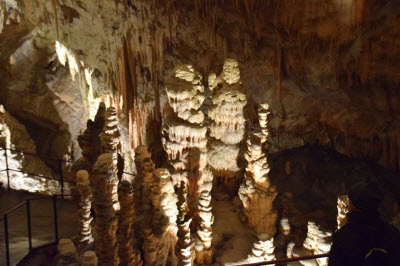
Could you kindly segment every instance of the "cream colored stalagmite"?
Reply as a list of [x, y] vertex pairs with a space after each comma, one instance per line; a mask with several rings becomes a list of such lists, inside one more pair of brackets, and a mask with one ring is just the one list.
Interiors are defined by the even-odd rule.
[[118, 252], [120, 259], [120, 265], [139, 266], [143, 264], [140, 256], [140, 252], [132, 247], [131, 243], [133, 236], [133, 222], [134, 216], [133, 193], [133, 189], [131, 184], [128, 180], [124, 180], [119, 183], [118, 189], [118, 195], [120, 206], [120, 211], [118, 219], [118, 233], [117, 237], [118, 241]]
[[339, 229], [344, 226], [347, 222], [348, 203], [349, 202], [348, 197], [347, 195], [340, 195], [339, 197], [338, 195], [337, 208], [338, 212], [337, 217], [337, 228]]
[[207, 129], [204, 125], [204, 114], [200, 109], [205, 98], [204, 93], [204, 88], [202, 84], [202, 76], [190, 65], [184, 65], [175, 68], [165, 81], [169, 104], [172, 110], [167, 115], [164, 120], [163, 129], [163, 146], [168, 155], [168, 161], [172, 168], [172, 177], [174, 184], [178, 186], [182, 181], [186, 183], [188, 197], [192, 200], [188, 202], [189, 208], [189, 213], [193, 218], [192, 227], [198, 229], [197, 234], [200, 240], [196, 246], [196, 262], [201, 263], [212, 260], [213, 250], [211, 246], [211, 226], [213, 222], [213, 216], [211, 210], [211, 192], [213, 176], [207, 165], [207, 139], [206, 137]]
[[224, 183], [225, 187], [233, 197], [236, 193], [243, 173], [241, 167], [238, 163], [240, 156], [240, 148], [239, 143], [243, 140], [245, 133], [245, 127], [244, 108], [247, 103], [247, 98], [240, 80], [240, 72], [237, 61], [233, 59], [227, 59], [224, 64], [222, 75], [218, 77], [214, 74], [210, 74], [208, 79], [209, 87], [213, 93], [211, 97], [211, 105], [208, 111], [208, 115], [211, 121], [209, 125], [210, 135], [211, 138], [209, 142], [208, 161], [216, 177], [220, 182]]
[[89, 173], [85, 170], [81, 170], [76, 173], [77, 179], [77, 183], [76, 187], [77, 197], [78, 221], [78, 233], [75, 239], [77, 241], [79, 249], [84, 247], [93, 240], [92, 237], [91, 222], [93, 218], [91, 215], [92, 200], [93, 198], [92, 194], [92, 190], [89, 178]]
[[118, 184], [117, 171], [117, 167], [114, 162], [112, 154], [105, 153], [99, 156], [93, 167], [92, 179], [93, 197], [93, 204], [96, 216], [96, 223], [95, 228], [96, 232], [95, 237], [95, 250], [99, 260], [99, 265], [118, 265], [119, 261], [118, 254], [117, 237], [116, 239], [117, 223], [116, 212], [114, 207], [112, 194]]
[[263, 147], [268, 137], [267, 118], [269, 113], [267, 104], [262, 104], [258, 111], [259, 119], [260, 129], [249, 134], [247, 141], [247, 150], [245, 157], [248, 163], [246, 169], [245, 178], [239, 190], [239, 196], [243, 204], [243, 212], [247, 218], [247, 222], [252, 229], [257, 233], [259, 240], [253, 246], [252, 252], [248, 258], [249, 262], [254, 262], [271, 260], [275, 258], [274, 253], [274, 246], [273, 242], [277, 227], [277, 219], [278, 215], [273, 205], [273, 202], [277, 195], [276, 188], [270, 182], [268, 175], [270, 170], [267, 159], [267, 154]]
[[177, 207], [177, 200], [173, 185], [168, 170], [160, 168], [153, 171], [153, 179], [148, 183], [149, 188], [144, 195], [150, 199], [150, 210], [144, 215], [148, 216], [147, 223], [143, 228], [143, 232], [144, 238], [143, 242], [144, 260], [145, 265], [177, 265], [177, 259], [175, 255], [175, 251], [177, 240], [177, 228], [176, 221], [178, 212]]
[[[79, 170], [87, 170], [91, 174], [92, 170], [94, 164], [102, 152], [102, 147], [99, 135], [102, 133], [105, 121], [106, 105], [101, 101], [96, 115], [94, 121], [90, 120], [87, 121], [87, 126], [83, 133], [78, 136], [78, 141], [79, 145], [82, 150], [82, 157], [77, 160], [73, 165], [72, 172], [76, 172]], [[91, 175], [89, 177], [91, 178]]]
[[[123, 171], [123, 167], [119, 167], [118, 163], [123, 161], [119, 160], [119, 155], [117, 150], [120, 143], [120, 133], [118, 127], [118, 120], [116, 111], [114, 107], [109, 107], [106, 111], [104, 117], [104, 124], [103, 129], [101, 134], [99, 134], [100, 139], [103, 153], [107, 153], [112, 155], [113, 162], [117, 167], [120, 173], [118, 173], [118, 180], [120, 180], [122, 175], [121, 171]], [[118, 212], [120, 208], [120, 205], [118, 201], [118, 183], [114, 188], [112, 195], [113, 199], [114, 209]]]
[[177, 202], [178, 210], [178, 216], [177, 220], [178, 230], [178, 240], [176, 248], [177, 253], [178, 257], [178, 266], [186, 266], [193, 265], [194, 257], [194, 252], [193, 248], [194, 244], [190, 231], [190, 224], [193, 218], [188, 214], [187, 197], [187, 193], [185, 183], [182, 181], [180, 185], [177, 189], [178, 203]]

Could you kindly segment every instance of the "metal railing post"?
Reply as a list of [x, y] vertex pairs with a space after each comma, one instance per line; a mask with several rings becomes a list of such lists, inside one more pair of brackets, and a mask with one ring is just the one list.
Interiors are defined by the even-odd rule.
[[27, 199], [26, 204], [27, 210], [26, 208], [27, 214], [27, 218], [28, 232], [28, 236], [29, 250], [33, 249], [32, 248], [32, 234], [31, 223], [30, 206], [30, 199]]
[[6, 148], [4, 148], [5, 154], [6, 170], [7, 177], [7, 181], [8, 189], [10, 189], [10, 177], [9, 172], [8, 157], [8, 149]]
[[59, 161], [59, 168], [60, 174], [59, 172], [60, 178], [61, 192], [61, 196], [63, 200], [64, 198], [64, 185], [63, 181], [64, 183], [63, 177], [62, 162], [61, 158]]
[[57, 209], [57, 205], [56, 200], [57, 202], [57, 197], [55, 194], [53, 197], [53, 206], [54, 222], [55, 238], [56, 243], [58, 243], [59, 238], [58, 231], [58, 224]]
[[7, 266], [10, 266], [10, 257], [9, 240], [8, 223], [8, 214], [4, 215], [4, 225], [5, 241], [6, 263]]

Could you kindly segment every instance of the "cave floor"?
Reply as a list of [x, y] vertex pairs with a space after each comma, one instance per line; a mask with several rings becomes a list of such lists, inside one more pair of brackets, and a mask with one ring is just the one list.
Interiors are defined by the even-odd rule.
[[257, 239], [248, 227], [240, 221], [239, 215], [236, 211], [232, 201], [225, 200], [223, 201], [213, 201], [213, 211], [215, 218], [213, 229], [213, 244], [216, 250], [215, 259], [215, 265], [233, 265], [246, 263], [246, 259], [252, 248], [253, 244]]
[[[55, 241], [55, 233], [52, 198], [30, 200], [31, 210], [32, 246], [37, 247]], [[8, 216], [9, 237], [10, 247], [10, 255], [11, 265], [15, 265], [27, 254], [29, 249], [28, 236], [27, 209], [25, 204]], [[71, 237], [74, 233], [76, 227], [75, 210], [75, 206], [72, 201], [66, 200], [57, 200], [58, 224], [58, 230], [59, 238]], [[42, 196], [23, 192], [13, 191], [8, 191], [0, 190], [0, 216], [1, 216], [18, 204], [29, 198], [41, 198]], [[0, 266], [6, 265], [5, 255], [4, 220], [0, 220]]]

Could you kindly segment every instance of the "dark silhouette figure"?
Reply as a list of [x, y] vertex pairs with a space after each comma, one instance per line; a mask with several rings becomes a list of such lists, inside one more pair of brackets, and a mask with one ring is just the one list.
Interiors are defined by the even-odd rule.
[[379, 206], [384, 196], [382, 190], [377, 182], [361, 182], [356, 184], [350, 189], [349, 196], [349, 212], [347, 216], [348, 220], [347, 224], [333, 234], [333, 239], [328, 266], [343, 266], [374, 265], [379, 266], [393, 265], [400, 266], [400, 233], [398, 229], [382, 220], [378, 212]]

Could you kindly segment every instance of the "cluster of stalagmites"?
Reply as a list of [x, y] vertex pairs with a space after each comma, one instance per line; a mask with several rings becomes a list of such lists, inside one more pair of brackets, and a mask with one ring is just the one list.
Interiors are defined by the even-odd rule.
[[268, 136], [267, 117], [269, 113], [267, 104], [262, 104], [258, 111], [260, 128], [250, 133], [247, 140], [247, 150], [245, 157], [248, 163], [246, 169], [245, 178], [239, 189], [239, 196], [243, 204], [243, 212], [249, 225], [258, 234], [259, 241], [254, 244], [251, 254], [248, 259], [251, 262], [271, 260], [274, 259], [274, 246], [273, 241], [276, 230], [276, 226], [278, 215], [273, 205], [273, 202], [277, 195], [276, 188], [270, 182], [268, 175], [270, 170], [267, 159], [267, 155], [263, 148]]

